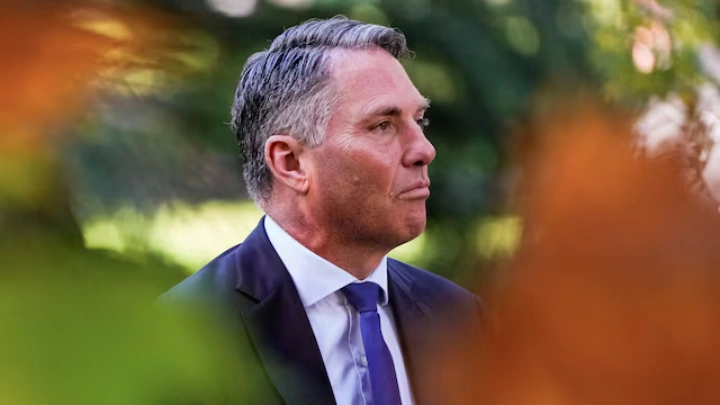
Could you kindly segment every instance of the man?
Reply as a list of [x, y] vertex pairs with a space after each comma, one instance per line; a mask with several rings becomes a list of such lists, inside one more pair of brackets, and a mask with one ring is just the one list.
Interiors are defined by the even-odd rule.
[[267, 215], [242, 245], [235, 246], [166, 294], [165, 299], [208, 304], [215, 310], [228, 312], [260, 374], [267, 375], [266, 384], [256, 384], [265, 404], [409, 405], [427, 403], [439, 387], [430, 384], [437, 364], [432, 356], [463, 329], [477, 331], [481, 317], [478, 298], [441, 277], [387, 258], [388, 251], [417, 237], [424, 229], [429, 188], [428, 168], [436, 152], [423, 133], [429, 101], [416, 90], [398, 59], [409, 53], [404, 35], [393, 29], [338, 17], [327, 20], [312, 20], [284, 31], [267, 50], [251, 56], [245, 65], [235, 96], [231, 122], [244, 156], [244, 176], [251, 195]]

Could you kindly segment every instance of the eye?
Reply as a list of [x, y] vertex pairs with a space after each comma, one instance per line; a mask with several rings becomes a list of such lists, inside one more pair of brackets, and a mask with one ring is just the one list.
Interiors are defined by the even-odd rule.
[[426, 128], [430, 125], [430, 121], [429, 118], [421, 118], [416, 121], [419, 127], [420, 126], [423, 130]]
[[390, 129], [391, 129], [392, 125], [391, 121], [387, 120], [389, 121], [384, 121], [378, 124], [373, 127], [374, 130], [386, 131]]

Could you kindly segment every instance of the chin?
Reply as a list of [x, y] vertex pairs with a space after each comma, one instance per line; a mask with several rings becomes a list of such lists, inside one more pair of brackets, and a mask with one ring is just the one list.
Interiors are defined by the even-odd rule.
[[426, 218], [425, 209], [420, 210], [414, 210], [410, 212], [398, 212], [385, 217], [384, 221], [380, 221], [383, 237], [385, 244], [393, 248], [413, 240], [419, 236], [424, 232], [426, 225]]
[[407, 221], [404, 227], [404, 239], [405, 239], [402, 243], [408, 242], [416, 238], [421, 235], [424, 231], [426, 226], [426, 219], [424, 214], [422, 218], [412, 218]]

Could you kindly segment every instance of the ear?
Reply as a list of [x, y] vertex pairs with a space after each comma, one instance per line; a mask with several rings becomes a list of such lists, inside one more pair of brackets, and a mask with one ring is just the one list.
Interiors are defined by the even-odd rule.
[[264, 154], [267, 165], [274, 175], [274, 181], [282, 183], [288, 187], [300, 193], [305, 194], [308, 189], [308, 182], [306, 169], [301, 163], [301, 155], [305, 149], [305, 145], [289, 135], [271, 135], [265, 144]]

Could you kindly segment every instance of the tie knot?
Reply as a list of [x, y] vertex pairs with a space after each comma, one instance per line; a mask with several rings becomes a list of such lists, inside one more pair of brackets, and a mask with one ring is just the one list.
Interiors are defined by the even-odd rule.
[[377, 311], [377, 305], [380, 291], [380, 287], [378, 284], [371, 282], [364, 282], [360, 283], [352, 283], [343, 288], [342, 291], [350, 303], [358, 312], [362, 313], [372, 311]]

